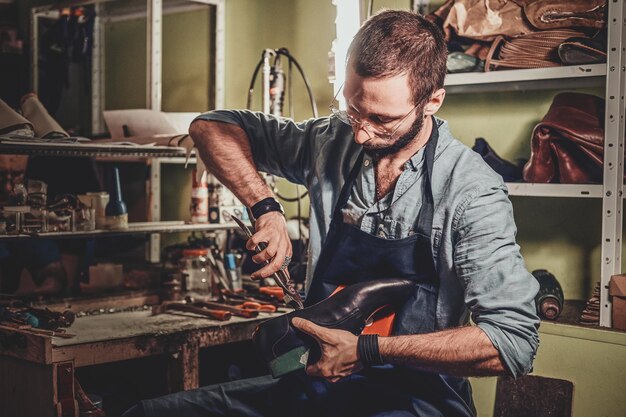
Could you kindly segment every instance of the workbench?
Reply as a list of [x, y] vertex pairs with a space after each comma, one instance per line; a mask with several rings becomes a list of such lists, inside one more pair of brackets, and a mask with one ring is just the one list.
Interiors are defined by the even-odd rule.
[[[261, 313], [257, 319], [234, 317], [227, 321], [218, 321], [188, 313], [170, 313], [153, 316], [150, 310], [86, 316], [78, 318], [67, 331], [77, 335], [71, 339], [31, 334], [25, 331], [18, 334], [13, 331], [11, 347], [0, 347], [0, 417], [59, 417], [72, 414], [68, 408], [74, 407], [74, 368], [158, 355], [168, 356], [167, 379], [170, 393], [199, 387], [198, 354], [201, 348], [249, 340], [257, 323], [282, 313]], [[0, 330], [6, 339], [11, 331]], [[32, 392], [37, 392], [37, 401], [32, 401]]]

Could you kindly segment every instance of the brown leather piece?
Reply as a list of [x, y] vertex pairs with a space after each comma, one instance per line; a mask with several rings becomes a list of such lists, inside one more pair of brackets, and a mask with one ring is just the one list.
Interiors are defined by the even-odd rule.
[[523, 172], [523, 178], [525, 182], [540, 183], [551, 183], [556, 179], [557, 173], [557, 167], [555, 158], [550, 143], [551, 136], [549, 130], [538, 126], [534, 130], [531, 142], [531, 155], [529, 160], [524, 167]]
[[555, 140], [549, 143], [555, 155], [558, 166], [559, 183], [566, 184], [584, 184], [588, 183], [601, 182], [602, 178], [602, 170], [585, 159], [584, 155], [579, 152], [575, 144], [562, 140]]
[[526, 2], [524, 6], [524, 15], [535, 28], [543, 30], [547, 29], [568, 28], [574, 27], [585, 28], [599, 29], [606, 26], [605, 13], [606, 15], [606, 0], [539, 0]]
[[516, 69], [521, 69], [555, 67], [562, 65], [558, 53], [559, 46], [565, 41], [574, 37], [583, 37], [584, 33], [575, 30], [567, 29], [559, 29], [539, 32], [535, 32], [513, 38], [498, 36], [491, 45], [486, 58], [485, 71]]
[[602, 98], [587, 94], [567, 92], [558, 94], [554, 99], [547, 113], [539, 124], [534, 128], [531, 140], [531, 156], [523, 171], [523, 177], [526, 182], [534, 182], [545, 183], [551, 182], [570, 183], [597, 183], [602, 181], [602, 174], [604, 139], [604, 102]]
[[501, 35], [515, 37], [536, 31], [524, 18], [522, 8], [512, 0], [456, 0], [451, 8], [443, 26], [445, 30], [454, 30], [458, 36], [479, 40], [490, 41]]

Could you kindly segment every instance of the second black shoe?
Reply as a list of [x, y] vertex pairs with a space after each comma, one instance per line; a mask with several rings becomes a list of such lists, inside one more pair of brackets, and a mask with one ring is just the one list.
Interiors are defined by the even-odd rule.
[[385, 306], [400, 307], [414, 293], [415, 281], [400, 279], [384, 279], [353, 284], [312, 306], [274, 318], [259, 324], [253, 335], [253, 340], [259, 347], [264, 358], [269, 364], [272, 374], [275, 378], [305, 367], [307, 363], [315, 363], [320, 357], [319, 347], [316, 341], [308, 335], [294, 328], [291, 324], [291, 318], [300, 317], [309, 320], [322, 327], [345, 330], [357, 335], [361, 333], [367, 321], [376, 311]]

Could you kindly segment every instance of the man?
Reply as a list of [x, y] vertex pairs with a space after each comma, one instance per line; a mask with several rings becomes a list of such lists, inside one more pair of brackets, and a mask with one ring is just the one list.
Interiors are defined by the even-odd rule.
[[[446, 46], [441, 31], [420, 16], [404, 11], [385, 11], [369, 19], [357, 33], [349, 50], [346, 82], [342, 91], [347, 103], [346, 113], [331, 105], [332, 116], [298, 123], [246, 111], [218, 111], [199, 116], [189, 130], [207, 167], [257, 214], [257, 231], [246, 245], [250, 249], [265, 241], [268, 247], [253, 258], [257, 262], [271, 261], [254, 275], [263, 278], [284, 267], [292, 253], [283, 216], [257, 169], [281, 176], [309, 188], [311, 203], [311, 231], [307, 305], [321, 300], [340, 283], [401, 276], [415, 280], [418, 288], [396, 317], [395, 336], [379, 338], [378, 349], [384, 366], [374, 366], [357, 355], [357, 337], [345, 331], [327, 329], [301, 319], [292, 319], [292, 324], [317, 339], [323, 353], [320, 360], [307, 366], [305, 375], [291, 374], [275, 382], [266, 378], [223, 384], [142, 403], [146, 415], [265, 415], [470, 416], [475, 414], [469, 384], [463, 376], [508, 374], [516, 376], [529, 372], [538, 342], [534, 297], [539, 287], [525, 267], [514, 238], [515, 227], [503, 180], [482, 162], [481, 158], [452, 137], [446, 122], [434, 117], [445, 97]], [[477, 326], [466, 326], [470, 315]]]

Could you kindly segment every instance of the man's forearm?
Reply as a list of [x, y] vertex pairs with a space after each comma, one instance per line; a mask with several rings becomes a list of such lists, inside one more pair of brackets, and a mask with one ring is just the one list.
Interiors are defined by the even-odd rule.
[[250, 206], [263, 199], [273, 195], [268, 185], [259, 174], [253, 160], [249, 140], [243, 129], [236, 125], [225, 123], [202, 120], [198, 120], [191, 124], [189, 132], [193, 139], [200, 156], [211, 173], [223, 184], [232, 191], [243, 204]]
[[387, 337], [379, 338], [380, 354], [387, 363], [406, 365], [423, 370], [451, 375], [468, 376], [491, 376], [503, 374], [506, 370], [497, 351], [487, 336], [480, 328], [472, 326], [458, 328], [427, 334]]

